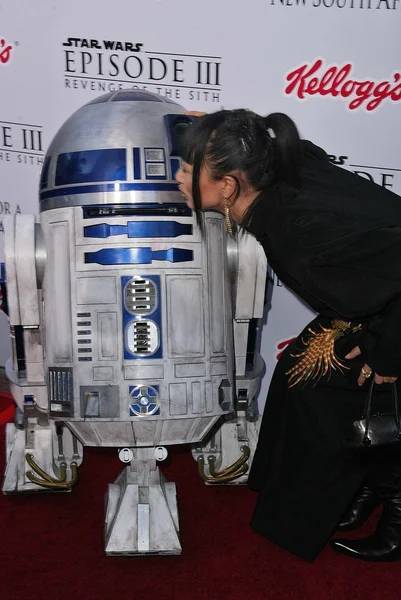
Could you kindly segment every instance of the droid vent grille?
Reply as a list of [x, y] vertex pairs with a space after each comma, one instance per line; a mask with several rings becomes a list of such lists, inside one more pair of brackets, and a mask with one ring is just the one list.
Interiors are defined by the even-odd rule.
[[49, 383], [50, 401], [52, 405], [55, 403], [63, 405], [72, 403], [73, 397], [73, 389], [72, 368], [65, 368], [49, 367]]
[[151, 354], [153, 350], [152, 338], [150, 325], [147, 321], [139, 320], [134, 323], [134, 354], [141, 355]]
[[155, 285], [151, 280], [139, 278], [138, 279], [134, 279], [127, 284], [125, 291], [125, 305], [128, 312], [136, 316], [149, 315], [155, 310], [157, 302], [157, 290]]
[[78, 355], [79, 353], [78, 360], [80, 362], [92, 362], [92, 327], [91, 312], [78, 312], [77, 315]]

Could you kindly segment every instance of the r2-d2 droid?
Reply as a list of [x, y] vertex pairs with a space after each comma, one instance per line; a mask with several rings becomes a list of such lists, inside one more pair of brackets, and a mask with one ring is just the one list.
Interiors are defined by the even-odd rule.
[[168, 445], [190, 444], [202, 478], [209, 484], [244, 483], [257, 440], [259, 420], [255, 397], [264, 364], [256, 350], [257, 321], [263, 316], [266, 269], [264, 252], [254, 238], [243, 233], [237, 238], [227, 236], [221, 214], [205, 213], [205, 237], [200, 234], [194, 216], [179, 194], [174, 178], [179, 166], [179, 133], [193, 121], [180, 105], [149, 92], [121, 91], [101, 96], [78, 110], [61, 128], [48, 149], [40, 179], [40, 222], [28, 214], [9, 217], [5, 224], [5, 280], [14, 357], [7, 363], [7, 373], [17, 407], [15, 423], [7, 425], [7, 462], [3, 493], [71, 490], [76, 483], [84, 446], [115, 447], [126, 468], [108, 490], [106, 514], [106, 554], [113, 555], [180, 554], [181, 550], [175, 484], [166, 481], [156, 464], [166, 458]]

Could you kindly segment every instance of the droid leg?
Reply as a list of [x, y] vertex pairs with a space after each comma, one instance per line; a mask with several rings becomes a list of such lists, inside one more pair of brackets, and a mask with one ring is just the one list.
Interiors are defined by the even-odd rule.
[[77, 469], [82, 462], [83, 447], [74, 435], [61, 423], [49, 422], [47, 416], [38, 410], [35, 405], [26, 404], [24, 414], [17, 407], [15, 423], [8, 423], [6, 430], [6, 467], [2, 491], [7, 494], [65, 491], [70, 491], [78, 481]]
[[[200, 444], [192, 446], [192, 454], [198, 464], [200, 477], [209, 485], [224, 484], [245, 484], [257, 444], [261, 422], [256, 401], [256, 397], [260, 380], [260, 369], [257, 372], [237, 379], [237, 391], [235, 412], [216, 424], [211, 433]], [[260, 359], [259, 368], [263, 367], [263, 363]]]
[[166, 459], [167, 453], [166, 448], [125, 448], [120, 451], [120, 459], [124, 462], [129, 463], [114, 483], [109, 485], [107, 500], [105, 530], [106, 554], [112, 556], [120, 555], [131, 556], [156, 555], [181, 555], [181, 546], [179, 538], [179, 526], [175, 484], [167, 481], [157, 466], [157, 461]]
[[193, 446], [192, 455], [198, 463], [200, 476], [208, 484], [245, 484], [257, 444], [261, 419], [259, 415], [256, 398], [264, 369], [264, 362], [258, 351], [264, 307], [267, 265], [263, 249], [253, 236], [245, 234], [238, 238], [236, 248], [228, 247], [229, 255], [234, 266], [232, 270], [233, 291], [235, 311], [233, 323], [236, 384], [236, 392], [235, 409], [233, 415], [223, 417], [208, 436], [199, 444]]

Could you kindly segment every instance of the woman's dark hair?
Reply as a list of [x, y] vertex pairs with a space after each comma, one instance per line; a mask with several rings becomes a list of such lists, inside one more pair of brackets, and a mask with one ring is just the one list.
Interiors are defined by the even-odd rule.
[[[214, 180], [219, 180], [230, 174], [236, 181], [235, 200], [238, 196], [242, 186], [250, 185], [254, 190], [263, 192], [273, 185], [283, 184], [297, 190], [300, 186], [300, 177], [301, 143], [297, 128], [293, 121], [286, 114], [276, 113], [262, 117], [249, 110], [238, 109], [236, 110], [224, 110], [196, 118], [191, 126], [187, 127], [182, 137], [180, 151], [182, 160], [193, 166], [192, 195], [198, 224], [202, 229], [202, 217], [200, 191], [200, 175], [203, 164], [207, 164], [210, 177]], [[249, 213], [243, 223], [244, 227], [249, 221]], [[240, 173], [245, 175], [244, 180], [240, 180]], [[248, 212], [252, 214], [252, 206]]]

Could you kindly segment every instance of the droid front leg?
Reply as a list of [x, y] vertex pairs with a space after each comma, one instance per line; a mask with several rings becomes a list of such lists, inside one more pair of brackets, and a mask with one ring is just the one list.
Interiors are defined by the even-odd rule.
[[[260, 374], [251, 379], [239, 378], [237, 382], [237, 392], [235, 406], [235, 412], [229, 417], [225, 417], [217, 423], [210, 434], [199, 444], [193, 446], [192, 454], [198, 464], [199, 474], [207, 485], [217, 485], [228, 484], [233, 485], [246, 484], [258, 440], [261, 420], [258, 410], [256, 399], [260, 378]], [[260, 365], [264, 364], [260, 361]]]
[[258, 351], [265, 301], [265, 292], [267, 268], [266, 258], [263, 249], [257, 241], [250, 234], [243, 233], [238, 238], [229, 240], [227, 250], [229, 260], [234, 310], [233, 328], [236, 392], [234, 411], [230, 416], [223, 417], [215, 427], [210, 435], [192, 448], [192, 455], [198, 463], [200, 476], [208, 484], [245, 484], [257, 444], [261, 420], [257, 404], [257, 396], [264, 371], [264, 362]]
[[7, 425], [6, 440], [6, 468], [3, 487], [4, 494], [32, 492], [70, 490], [77, 481], [77, 469], [82, 461], [82, 445], [63, 424], [49, 421], [47, 387], [45, 379], [42, 328], [43, 324], [42, 287], [44, 252], [42, 231], [32, 215], [17, 215], [5, 218], [5, 264], [0, 267], [0, 279], [4, 310], [9, 318], [11, 332], [13, 356], [7, 363], [6, 372], [16, 406], [16, 423]]
[[78, 440], [63, 423], [49, 422], [47, 415], [39, 410], [32, 401], [27, 400], [24, 412], [17, 408], [15, 422], [7, 424], [6, 433], [6, 466], [2, 492], [6, 494], [37, 493], [44, 492], [71, 491], [78, 481], [78, 468], [81, 464], [83, 459], [83, 447]]

